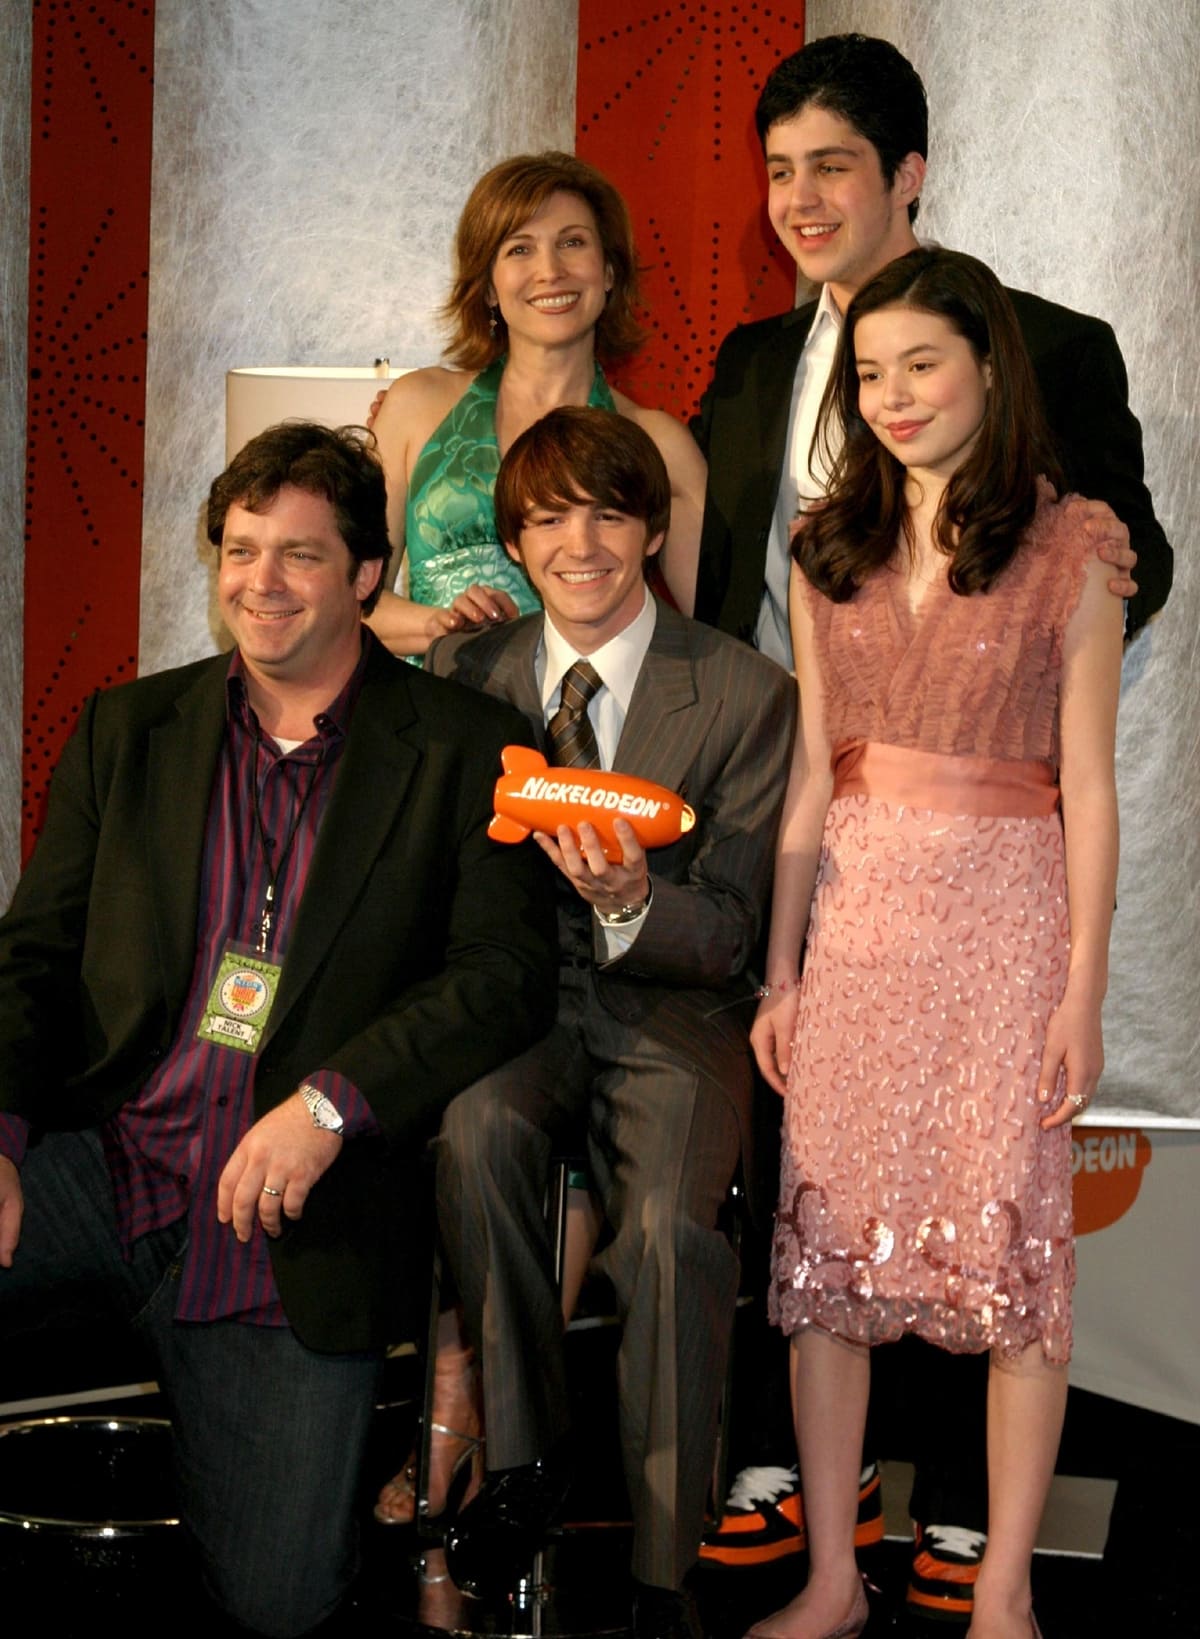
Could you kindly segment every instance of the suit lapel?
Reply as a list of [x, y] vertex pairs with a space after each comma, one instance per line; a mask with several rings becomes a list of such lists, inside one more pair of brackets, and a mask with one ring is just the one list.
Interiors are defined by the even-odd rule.
[[152, 891], [162, 982], [169, 1012], [174, 1016], [183, 1005], [195, 963], [200, 880], [211, 793], [226, 728], [226, 682], [230, 656], [218, 656], [176, 704], [174, 716], [149, 732], [146, 777], [146, 834], [144, 842]]
[[764, 351], [759, 360], [760, 373], [758, 399], [762, 456], [766, 469], [781, 474], [786, 455], [785, 443], [792, 402], [794, 382], [801, 354], [818, 305], [814, 300], [783, 316], [776, 345]]
[[659, 602], [654, 633], [635, 686], [614, 761], [615, 769], [679, 790], [693, 763], [712, 717], [713, 706], [702, 698], [697, 680], [688, 623], [677, 611]]

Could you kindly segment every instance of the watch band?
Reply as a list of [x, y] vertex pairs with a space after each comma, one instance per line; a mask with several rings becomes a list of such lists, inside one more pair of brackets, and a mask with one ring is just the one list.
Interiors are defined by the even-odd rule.
[[306, 1082], [298, 1089], [311, 1116], [314, 1127], [340, 1134], [344, 1126], [343, 1118], [329, 1098], [318, 1087]]
[[612, 912], [605, 912], [595, 907], [595, 914], [600, 923], [606, 927], [619, 927], [635, 921], [644, 915], [649, 908], [653, 895], [653, 885], [651, 880], [648, 884], [646, 897], [641, 903], [634, 905], [625, 905]]

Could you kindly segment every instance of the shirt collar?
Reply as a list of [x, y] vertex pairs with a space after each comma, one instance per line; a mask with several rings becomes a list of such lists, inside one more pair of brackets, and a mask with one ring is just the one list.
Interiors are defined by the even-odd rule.
[[[328, 744], [345, 739], [356, 700], [361, 690], [371, 644], [364, 632], [359, 660], [354, 671], [334, 700], [313, 718], [314, 733], [304, 744], [320, 737]], [[248, 697], [245, 666], [239, 651], [234, 649], [226, 680], [226, 707], [227, 721], [253, 733], [257, 719]], [[265, 743], [273, 745], [269, 737], [264, 736]]]
[[805, 343], [806, 350], [828, 332], [835, 344], [840, 335], [843, 318], [833, 299], [830, 286], [826, 283], [821, 288], [814, 315]]
[[634, 688], [653, 635], [657, 618], [657, 605], [647, 586], [642, 608], [632, 622], [614, 637], [588, 656], [581, 657], [556, 628], [549, 614], [545, 614], [538, 658], [542, 706], [545, 714], [557, 703], [561, 680], [568, 668], [580, 658], [586, 658], [616, 699], [623, 713], [627, 712]]

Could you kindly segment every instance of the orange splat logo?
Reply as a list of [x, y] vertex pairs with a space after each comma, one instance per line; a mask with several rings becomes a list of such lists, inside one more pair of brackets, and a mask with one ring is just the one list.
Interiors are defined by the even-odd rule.
[[1128, 1212], [1138, 1195], [1144, 1170], [1151, 1160], [1152, 1146], [1146, 1134], [1139, 1129], [1077, 1128], [1072, 1136], [1073, 1202], [1076, 1235], [1081, 1235], [1101, 1230], [1113, 1224]]

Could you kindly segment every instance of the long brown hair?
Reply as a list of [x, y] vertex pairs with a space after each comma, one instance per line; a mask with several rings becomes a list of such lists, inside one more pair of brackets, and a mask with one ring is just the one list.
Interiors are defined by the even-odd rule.
[[595, 351], [602, 360], [618, 360], [636, 351], [645, 336], [633, 313], [639, 299], [637, 262], [629, 211], [619, 191], [598, 170], [566, 152], [548, 151], [538, 155], [518, 155], [501, 162], [479, 178], [467, 200], [456, 230], [454, 281], [441, 313], [450, 338], [445, 354], [448, 363], [464, 369], [482, 370], [507, 349], [507, 335], [501, 314], [491, 315], [486, 297], [493, 265], [501, 244], [538, 212], [556, 192], [570, 193], [582, 197], [593, 213], [604, 259], [612, 271], [613, 285], [595, 332]]
[[[1061, 488], [1062, 477], [1023, 336], [1007, 293], [989, 268], [970, 255], [938, 249], [919, 249], [893, 261], [857, 293], [848, 309], [814, 439], [831, 467], [827, 501], [811, 514], [793, 546], [794, 557], [811, 583], [834, 601], [846, 601], [873, 571], [891, 561], [899, 543], [911, 540], [905, 489], [906, 469], [879, 440], [859, 413], [854, 333], [857, 322], [867, 314], [889, 308], [906, 308], [938, 315], [968, 342], [978, 363], [989, 362], [992, 371], [983, 420], [975, 444], [946, 487], [933, 526], [934, 543], [951, 559], [948, 575], [952, 590], [963, 595], [987, 590], [1013, 556], [1037, 506], [1039, 474]], [[840, 452], [834, 458], [832, 448], [839, 427], [845, 430]]]

